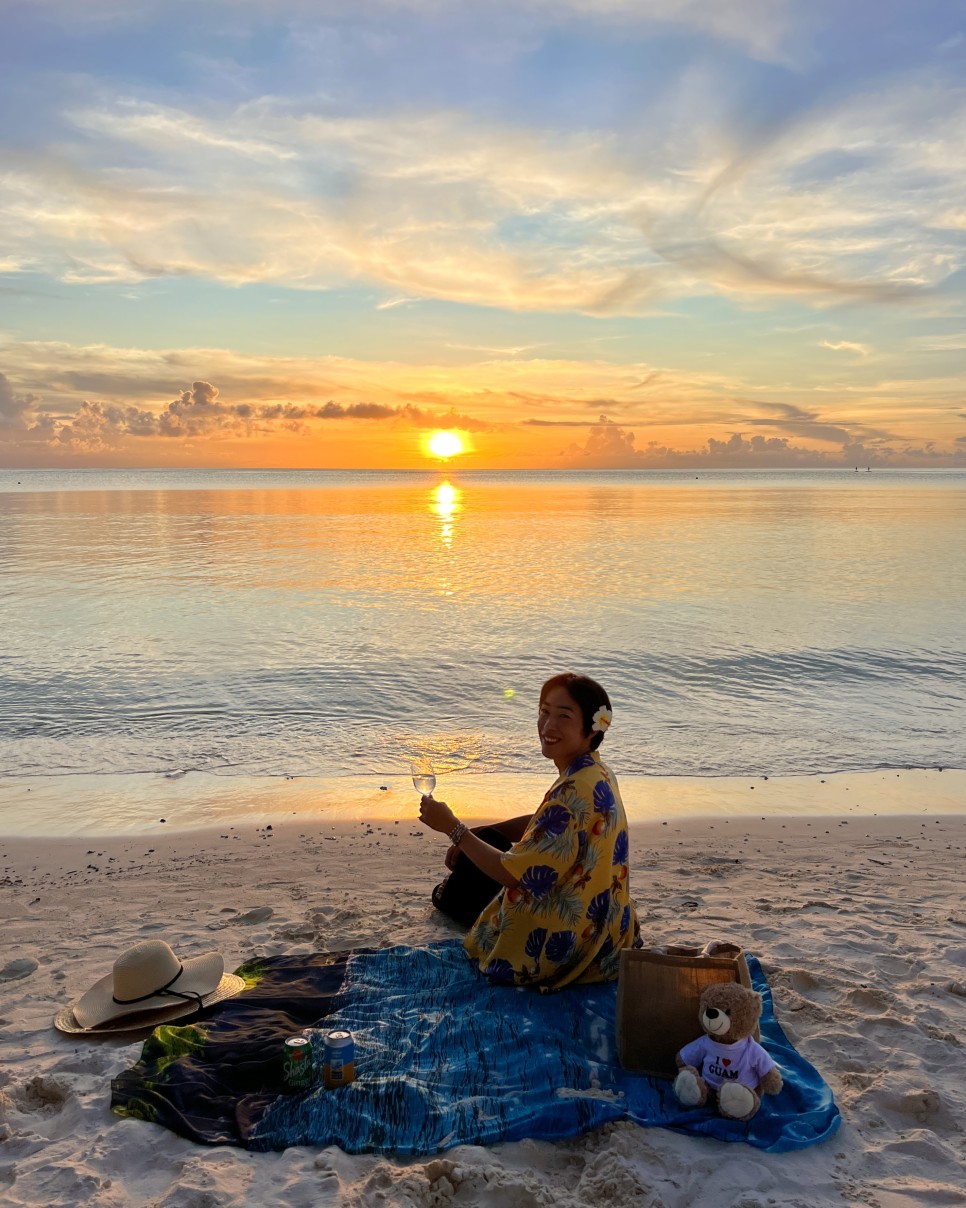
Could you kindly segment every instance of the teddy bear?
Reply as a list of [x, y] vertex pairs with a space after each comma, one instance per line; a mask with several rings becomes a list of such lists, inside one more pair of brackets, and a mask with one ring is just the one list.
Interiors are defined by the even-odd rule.
[[773, 1060], [753, 1036], [762, 1008], [762, 999], [758, 993], [735, 982], [709, 985], [701, 995], [698, 1016], [704, 1034], [678, 1052], [676, 1059], [679, 1071], [674, 1083], [674, 1091], [680, 1104], [688, 1109], [702, 1106], [715, 1094], [721, 1116], [741, 1121], [750, 1120], [759, 1109], [762, 1094], [778, 1094], [783, 1084], [781, 1073]]

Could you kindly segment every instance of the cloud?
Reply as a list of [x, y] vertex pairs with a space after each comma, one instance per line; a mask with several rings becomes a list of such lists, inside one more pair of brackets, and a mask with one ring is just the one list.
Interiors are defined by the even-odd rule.
[[[903, 438], [854, 419], [838, 422], [822, 416], [819, 412], [798, 405], [757, 400], [737, 400], [741, 405], [719, 410], [715, 416], [691, 413], [688, 428], [714, 421], [718, 426], [760, 429], [772, 430], [822, 445], [829, 444], [839, 449], [853, 448], [859, 445], [886, 448]], [[567, 454], [598, 457], [605, 454], [617, 457], [631, 452], [640, 457], [640, 451], [632, 449], [633, 437], [602, 414], [587, 446], [572, 445]], [[594, 423], [587, 420], [550, 420], [531, 418], [523, 421], [526, 426], [586, 428]], [[668, 428], [668, 419], [635, 418], [629, 421], [636, 428], [654, 426]], [[806, 452], [824, 458], [829, 453], [810, 445]], [[772, 453], [779, 449], [774, 443], [754, 447]], [[596, 400], [602, 407], [613, 408], [614, 400]], [[793, 447], [789, 447], [790, 457], [799, 457]]]
[[547, 346], [543, 343], [535, 343], [519, 345], [499, 346], [476, 344], [466, 344], [447, 342], [445, 347], [453, 350], [462, 351], [479, 352], [501, 358], [516, 358], [525, 353], [534, 351], [539, 348]]
[[586, 420], [605, 408], [610, 412], [646, 406], [649, 421], [669, 421], [686, 409], [710, 408], [717, 399], [740, 392], [746, 385], [741, 379], [711, 372], [661, 370], [661, 392], [639, 403], [633, 387], [656, 372], [648, 364], [557, 358], [486, 357], [455, 366], [415, 359], [410, 362], [328, 356], [272, 356], [223, 348], [151, 349], [69, 344], [62, 341], [14, 341], [0, 342], [0, 359], [11, 379], [45, 400], [48, 410], [72, 411], [80, 394], [121, 405], [135, 399], [158, 409], [183, 390], [183, 381], [216, 381], [224, 397], [258, 406], [284, 402], [315, 407], [321, 399], [343, 404], [368, 403], [424, 408], [435, 416], [454, 408], [466, 418], [489, 424], [518, 423], [522, 417]]
[[684, 268], [706, 281], [713, 281], [722, 292], [810, 296], [817, 300], [846, 300], [877, 303], [910, 301], [925, 296], [926, 282], [850, 279], [840, 274], [812, 271], [794, 265], [795, 247], [794, 242], [787, 247], [783, 258], [773, 255], [754, 255], [709, 236], [671, 241], [655, 240], [655, 250], [669, 262]]
[[[961, 430], [962, 378], [883, 380], [853, 396], [848, 387], [808, 392], [779, 384], [757, 389], [743, 379], [712, 372], [681, 371], [639, 362], [538, 358], [495, 357], [487, 349], [479, 359], [455, 366], [416, 360], [407, 363], [323, 356], [270, 356], [224, 349], [146, 349], [1, 340], [0, 422], [9, 457], [20, 450], [20, 464], [29, 464], [28, 449], [108, 446], [140, 465], [131, 441], [151, 444], [159, 458], [192, 441], [199, 459], [233, 442], [248, 442], [257, 461], [253, 442], [280, 439], [287, 434], [329, 434], [337, 444], [382, 430], [384, 446], [400, 450], [405, 431], [442, 427], [489, 434], [502, 450], [553, 450], [533, 434], [559, 428], [587, 434], [599, 427], [589, 447], [582, 438], [567, 453], [578, 463], [675, 464], [642, 442], [645, 432], [677, 456], [702, 457], [708, 438], [727, 441], [733, 433], [786, 440], [789, 464], [800, 464], [799, 445], [832, 457], [865, 456], [857, 447], [896, 460], [903, 448], [924, 448], [928, 438], [947, 451]], [[763, 447], [768, 456], [781, 452], [773, 445]]]
[[[56, 153], [12, 161], [2, 195], [10, 237], [25, 245], [25, 260], [70, 282], [114, 282], [173, 275], [208, 277], [234, 284], [268, 281], [296, 288], [325, 289], [360, 280], [400, 291], [382, 307], [429, 297], [518, 308], [618, 310], [625, 294], [663, 294], [669, 287], [655, 280], [667, 271], [657, 262], [643, 276], [606, 242], [591, 256], [579, 231], [591, 234], [599, 222], [600, 188], [632, 177], [601, 150], [598, 137], [488, 125], [456, 111], [415, 111], [369, 116], [334, 114], [316, 103], [260, 99], [226, 112], [205, 114], [117, 96], [72, 112], [71, 122], [87, 136], [70, 158]], [[543, 229], [535, 239], [505, 239], [499, 227], [522, 210], [540, 213]], [[267, 155], [287, 161], [278, 172], [253, 176], [251, 158]], [[144, 165], [120, 172], [111, 165], [129, 154]]]
[[[393, 406], [371, 402], [338, 403], [330, 400], [316, 405], [231, 403], [223, 399], [218, 388], [206, 381], [198, 380], [159, 410], [136, 404], [121, 405], [86, 399], [70, 415], [41, 410], [37, 396], [14, 396], [4, 375], [0, 374], [0, 430], [7, 429], [7, 438], [33, 446], [39, 444], [91, 453], [118, 447], [131, 438], [213, 442], [222, 439], [261, 439], [273, 432], [308, 432], [317, 421], [393, 421], [414, 428], [457, 428], [467, 431], [488, 429], [491, 425], [474, 417], [461, 415], [453, 410], [435, 411], [408, 404]], [[28, 409], [34, 409], [31, 426], [24, 422]]]
[[845, 446], [854, 443], [857, 439], [884, 442], [896, 439], [892, 434], [851, 421], [847, 425], [826, 420], [815, 411], [796, 405], [758, 401], [753, 405], [757, 414], [744, 416], [745, 422], [760, 427], [772, 427], [793, 435], [817, 441]]
[[688, 449], [677, 448], [658, 441], [649, 441], [644, 448], [636, 448], [636, 434], [601, 415], [583, 444], [573, 443], [560, 453], [561, 462], [568, 467], [625, 469], [694, 468], [765, 468], [869, 466], [909, 466], [958, 464], [959, 453], [939, 448], [931, 440], [917, 446], [907, 444], [898, 447], [881, 443], [868, 444], [837, 428], [842, 438], [834, 451], [793, 444], [788, 437], [733, 432], [725, 439], [709, 436], [702, 445]]
[[[674, 81], [644, 125], [572, 129], [498, 119], [458, 107], [402, 105], [354, 113], [321, 96], [256, 97], [235, 105], [199, 99], [174, 106], [151, 96], [93, 91], [71, 103], [49, 148], [30, 156], [9, 151], [0, 191], [0, 243], [12, 263], [74, 283], [125, 283], [166, 275], [324, 291], [359, 282], [388, 292], [381, 309], [428, 298], [514, 310], [616, 315], [645, 313], [666, 299], [718, 293], [750, 303], [783, 295], [817, 307], [846, 302], [902, 304], [925, 297], [966, 262], [966, 255], [949, 216], [961, 213], [966, 177], [959, 130], [966, 117], [966, 96], [957, 90], [929, 88], [914, 76], [851, 97], [834, 91], [818, 108], [798, 99], [761, 135], [761, 114], [743, 111], [733, 81], [722, 99], [720, 78], [694, 70]], [[698, 28], [741, 14], [747, 24], [766, 23], [766, 3], [708, 5], [682, 2], [647, 8]], [[631, 5], [587, 2], [587, 13], [629, 15]]]
[[710, 464], [724, 465], [772, 467], [776, 466], [824, 464], [830, 460], [829, 455], [808, 448], [790, 445], [787, 438], [756, 435], [746, 439], [741, 433], [735, 433], [726, 441], [709, 438], [706, 453], [702, 454]]
[[597, 424], [593, 426], [584, 446], [571, 445], [564, 455], [574, 458], [580, 458], [590, 466], [601, 467], [624, 464], [638, 456], [634, 447], [635, 435], [621, 427], [602, 414]]
[[965, 332], [943, 334], [937, 333], [913, 338], [908, 342], [915, 350], [930, 353], [945, 353], [966, 351], [966, 330]]
[[855, 353], [863, 357], [869, 356], [870, 350], [869, 346], [864, 344], [842, 340], [838, 341], [822, 340], [819, 345], [833, 351], [842, 351]]
[[397, 297], [385, 300], [378, 303], [375, 308], [377, 310], [389, 310], [404, 305], [409, 305], [419, 300], [413, 298], [402, 296], [404, 297]]
[[27, 394], [16, 395], [5, 374], [0, 373], [0, 428], [10, 426], [22, 425], [24, 417], [34, 401], [33, 395]]
[[576, 420], [554, 420], [529, 418], [521, 421], [524, 426], [555, 428], [576, 428], [585, 429], [595, 423], [611, 423], [603, 415], [598, 421]]
[[731, 467], [735, 468], [819, 465], [830, 464], [831, 456], [811, 449], [790, 445], [786, 438], [756, 435], [748, 438], [736, 432], [725, 441], [710, 436], [703, 448], [679, 450], [652, 440], [644, 449], [636, 449], [634, 433], [601, 416], [583, 445], [572, 444], [561, 454], [563, 462], [571, 467], [600, 468], [648, 468]]

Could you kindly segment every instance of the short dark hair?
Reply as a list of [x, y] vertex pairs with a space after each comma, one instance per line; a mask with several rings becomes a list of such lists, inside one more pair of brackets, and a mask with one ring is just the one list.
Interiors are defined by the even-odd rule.
[[[579, 708], [582, 716], [584, 735], [590, 735], [592, 731], [594, 714], [601, 707], [612, 708], [610, 700], [606, 692], [599, 683], [587, 676], [569, 672], [553, 676], [544, 683], [540, 692], [539, 702], [541, 706], [549, 692], [558, 687], [563, 688]], [[603, 740], [604, 731], [593, 732], [590, 747], [597, 750]]]

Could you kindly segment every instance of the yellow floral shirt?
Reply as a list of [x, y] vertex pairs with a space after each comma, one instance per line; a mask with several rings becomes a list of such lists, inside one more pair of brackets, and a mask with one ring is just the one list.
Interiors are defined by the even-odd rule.
[[627, 822], [616, 781], [594, 751], [578, 759], [551, 787], [519, 842], [502, 856], [503, 865], [519, 882], [518, 888], [504, 889], [479, 917], [466, 937], [465, 948], [484, 976], [498, 983], [536, 986], [542, 990], [558, 989], [573, 982], [600, 982], [617, 978], [620, 949], [634, 945], [639, 933], [634, 905], [629, 895]]

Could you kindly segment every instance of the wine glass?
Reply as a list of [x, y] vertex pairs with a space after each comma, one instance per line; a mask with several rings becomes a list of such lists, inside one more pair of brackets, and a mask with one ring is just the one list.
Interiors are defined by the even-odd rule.
[[414, 788], [421, 794], [431, 796], [436, 784], [436, 775], [431, 761], [425, 757], [418, 757], [411, 762], [410, 766]]

